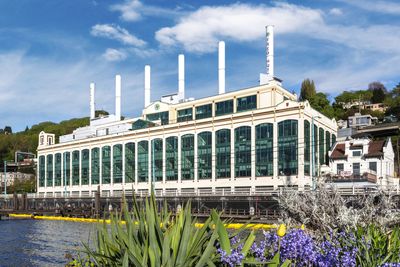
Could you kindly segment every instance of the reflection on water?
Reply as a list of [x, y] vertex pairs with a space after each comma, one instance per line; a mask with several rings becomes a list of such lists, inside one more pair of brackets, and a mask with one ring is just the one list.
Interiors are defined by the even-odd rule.
[[92, 223], [83, 223], [56, 221], [24, 220], [5, 220], [0, 222], [0, 266], [63, 266], [68, 262], [65, 258], [66, 253], [76, 254], [76, 250], [81, 249], [82, 242], [88, 243], [94, 234], [96, 229], [96, 225]]

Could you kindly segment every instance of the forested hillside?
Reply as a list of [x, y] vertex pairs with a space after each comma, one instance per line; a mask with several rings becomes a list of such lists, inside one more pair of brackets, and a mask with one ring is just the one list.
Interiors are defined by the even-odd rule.
[[72, 133], [73, 130], [79, 127], [85, 126], [89, 124], [89, 117], [83, 118], [76, 118], [68, 120], [62, 121], [59, 123], [47, 122], [43, 122], [32, 126], [29, 130], [28, 126], [23, 132], [12, 133], [12, 130], [10, 126], [6, 126], [4, 130], [0, 131], [0, 160], [14, 160], [14, 153], [19, 150], [22, 151], [36, 153], [38, 142], [38, 134], [42, 131], [56, 134], [56, 141], [60, 135]]

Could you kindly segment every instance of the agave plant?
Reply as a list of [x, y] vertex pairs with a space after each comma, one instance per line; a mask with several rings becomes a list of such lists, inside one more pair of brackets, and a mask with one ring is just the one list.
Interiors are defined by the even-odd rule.
[[[190, 202], [173, 218], [165, 203], [161, 213], [158, 213], [154, 195], [145, 200], [145, 208], [141, 209], [134, 198], [133, 213], [129, 212], [125, 204], [122, 213], [113, 215], [109, 226], [104, 223], [98, 228], [95, 248], [91, 249], [88, 245], [84, 245], [85, 251], [97, 266], [149, 266], [156, 267], [163, 266], [167, 267], [178, 266], [186, 267], [191, 266], [215, 266], [219, 256], [216, 252], [217, 239], [223, 248], [229, 251], [229, 237], [218, 213], [214, 210], [211, 215], [199, 228], [190, 212], [191, 208]], [[250, 245], [246, 244], [247, 250]], [[121, 223], [123, 218], [125, 223]]]

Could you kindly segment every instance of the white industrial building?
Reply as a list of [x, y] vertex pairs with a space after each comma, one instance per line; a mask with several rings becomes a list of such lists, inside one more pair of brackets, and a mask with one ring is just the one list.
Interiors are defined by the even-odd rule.
[[267, 74], [260, 74], [260, 85], [235, 91], [225, 92], [225, 43], [219, 42], [219, 89], [216, 95], [195, 100], [185, 97], [184, 55], [179, 55], [178, 92], [165, 96], [156, 101], [151, 101], [150, 66], [145, 66], [145, 106], [140, 117], [121, 120], [121, 76], [116, 75], [115, 114], [95, 119], [95, 85], [90, 83], [90, 125], [76, 130], [70, 135], [61, 136], [57, 145], [53, 134], [41, 132], [39, 136], [38, 159], [38, 193], [42, 196], [61, 196], [65, 193], [72, 196], [90, 196], [100, 187], [103, 195], [113, 195], [137, 193], [148, 193], [153, 182], [157, 194], [169, 195], [186, 194], [207, 194], [225, 192], [236, 192], [247, 193], [279, 188], [278, 186], [311, 187], [312, 183], [311, 172], [318, 173], [319, 166], [328, 163], [328, 151], [336, 139], [337, 123], [311, 108], [308, 102], [299, 102], [296, 95], [283, 88], [280, 80], [273, 76], [273, 27], [267, 26]]

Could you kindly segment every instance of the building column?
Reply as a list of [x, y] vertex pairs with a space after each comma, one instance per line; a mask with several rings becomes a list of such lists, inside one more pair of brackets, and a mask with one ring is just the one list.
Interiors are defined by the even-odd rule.
[[217, 161], [216, 152], [216, 133], [215, 129], [212, 129], [211, 134], [212, 134], [211, 143], [212, 147], [211, 154], [211, 159], [212, 177], [211, 176], [212, 183], [212, 190], [213, 194], [215, 191], [216, 173], [216, 159]]
[[153, 142], [149, 137], [148, 142], [148, 183], [149, 193], [151, 189], [151, 185], [153, 180], [153, 146]]
[[298, 137], [297, 141], [298, 161], [298, 169], [297, 182], [299, 189], [299, 190], [303, 190], [305, 184], [309, 183], [311, 183], [308, 178], [306, 181], [306, 178], [304, 174], [305, 160], [304, 154], [305, 146], [304, 125], [304, 120], [303, 118], [299, 118], [298, 123]]
[[122, 190], [125, 194], [125, 143], [120, 144], [122, 145], [121, 156], [122, 154]]
[[256, 148], [255, 139], [256, 135], [255, 131], [255, 127], [254, 123], [252, 123], [251, 128], [251, 179], [254, 180], [255, 180], [256, 174], [256, 170], [255, 172], [256, 166]]
[[110, 196], [113, 196], [114, 194], [112, 188], [113, 190], [113, 183], [114, 177], [113, 172], [114, 166], [113, 168], [114, 163], [113, 154], [114, 156], [113, 149], [114, 149], [114, 145], [112, 144], [110, 144], [110, 185], [109, 183], [110, 189]]
[[[279, 160], [278, 155], [279, 157], [278, 148], [279, 150], [278, 137], [278, 132], [279, 134], [278, 127], [278, 122], [274, 120], [273, 125], [273, 168], [273, 179], [275, 180], [274, 184], [276, 185], [280, 183], [279, 178], [279, 167], [278, 169]], [[273, 189], [278, 189], [274, 186], [275, 188]]]
[[[181, 151], [181, 136], [182, 135], [178, 134], [178, 165], [178, 184], [181, 184], [182, 182], [181, 175], [182, 177], [181, 166], [181, 156], [182, 158]], [[178, 185], [178, 189], [177, 187], [178, 193], [180, 193], [181, 185]]]
[[135, 186], [134, 190], [135, 191], [131, 193], [135, 193], [137, 191], [138, 183], [138, 146], [139, 142], [140, 141], [136, 140], [134, 148], [134, 160], [135, 164], [134, 175], [134, 180], [133, 182]]
[[[198, 144], [198, 135], [196, 131], [194, 133], [194, 181], [197, 182], [198, 182]], [[195, 190], [197, 190], [197, 183], [195, 186]]]

